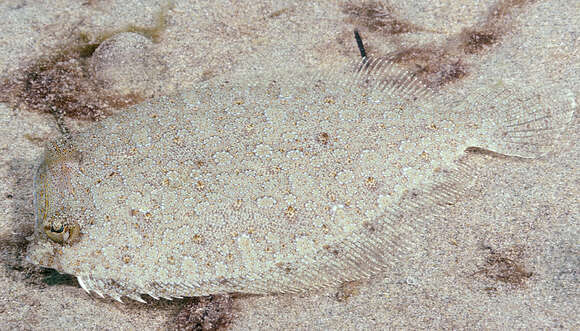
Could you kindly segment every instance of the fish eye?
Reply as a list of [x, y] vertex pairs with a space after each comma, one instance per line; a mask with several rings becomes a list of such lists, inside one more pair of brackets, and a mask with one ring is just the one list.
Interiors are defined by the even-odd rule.
[[80, 227], [77, 222], [63, 221], [57, 219], [44, 226], [44, 231], [48, 238], [53, 241], [60, 244], [70, 244], [76, 242], [80, 237]]
[[50, 230], [51, 232], [56, 233], [62, 233], [64, 230], [64, 225], [61, 224], [59, 228], [57, 229], [54, 228], [54, 225], [51, 225]]

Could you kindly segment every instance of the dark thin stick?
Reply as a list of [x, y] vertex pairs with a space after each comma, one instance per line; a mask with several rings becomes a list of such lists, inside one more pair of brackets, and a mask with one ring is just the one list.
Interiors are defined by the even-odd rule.
[[354, 35], [362, 58], [364, 59], [362, 60], [366, 59], [366, 53], [362, 39], [357, 28], [354, 31]]

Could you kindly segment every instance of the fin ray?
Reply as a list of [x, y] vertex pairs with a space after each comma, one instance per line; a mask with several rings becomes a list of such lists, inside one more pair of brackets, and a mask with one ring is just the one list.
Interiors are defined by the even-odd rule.
[[482, 89], [467, 98], [467, 110], [481, 116], [480, 121], [487, 132], [483, 134], [487, 136], [477, 147], [487, 149], [501, 154], [526, 158], [533, 158], [540, 157], [550, 152], [559, 144], [563, 134], [573, 119], [575, 108], [573, 100], [565, 100], [571, 96], [562, 93], [558, 93], [545, 89], [525, 90], [503, 85], [497, 85], [490, 88]]
[[415, 100], [419, 98], [429, 98], [434, 95], [434, 91], [421, 82], [415, 75], [402, 68], [390, 59], [384, 58], [366, 57], [361, 61], [357, 61], [352, 65], [347, 68], [354, 68], [354, 72], [348, 81], [343, 82], [347, 85], [357, 85], [370, 90], [379, 91], [395, 98], [403, 100]]

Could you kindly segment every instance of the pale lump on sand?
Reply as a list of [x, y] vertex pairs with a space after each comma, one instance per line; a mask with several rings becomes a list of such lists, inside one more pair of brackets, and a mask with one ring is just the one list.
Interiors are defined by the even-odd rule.
[[466, 148], [477, 147], [508, 155], [533, 158], [551, 150], [572, 118], [573, 106], [554, 96], [538, 95], [503, 86], [492, 86], [455, 105], [444, 104], [413, 76], [386, 60], [367, 59], [352, 72], [333, 72], [305, 79], [306, 75], [291, 77], [263, 78], [233, 83], [225, 81], [208, 82], [192, 91], [143, 103], [96, 124], [87, 131], [49, 143], [35, 179], [36, 230], [26, 258], [33, 263], [76, 276], [83, 289], [120, 300], [123, 295], [142, 302], [140, 294], [167, 298], [237, 292], [262, 294], [296, 292], [330, 286], [389, 270], [412, 253], [415, 245], [426, 238], [429, 218], [457, 199], [473, 179], [473, 169], [462, 160]]

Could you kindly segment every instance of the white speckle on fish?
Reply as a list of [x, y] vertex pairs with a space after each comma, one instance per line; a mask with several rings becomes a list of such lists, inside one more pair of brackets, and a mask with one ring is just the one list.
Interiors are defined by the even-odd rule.
[[552, 103], [509, 88], [491, 87], [487, 95], [476, 95], [456, 107], [437, 106], [436, 97], [427, 100], [428, 90], [413, 77], [387, 61], [371, 59], [352, 76], [339, 72], [306, 80], [236, 82], [210, 82], [193, 91], [140, 104], [103, 121], [69, 139], [63, 138], [49, 143], [35, 179], [36, 232], [27, 255], [31, 262], [77, 276], [81, 288], [120, 300], [123, 295], [142, 302], [140, 294], [167, 298], [233, 292], [260, 293], [294, 292], [334, 285], [367, 276], [392, 267], [405, 258], [426, 233], [425, 218], [459, 196], [470, 180], [471, 169], [459, 161], [467, 147], [479, 147], [510, 155], [536, 158], [552, 148], [572, 114], [571, 106]]

